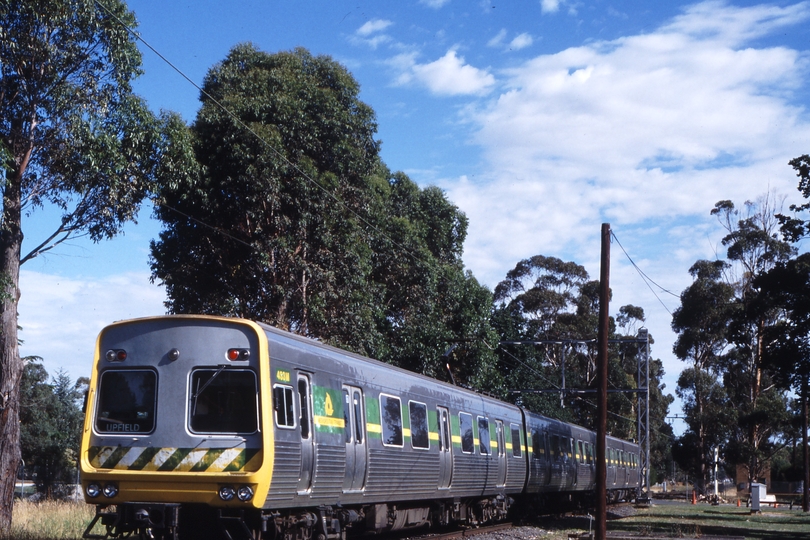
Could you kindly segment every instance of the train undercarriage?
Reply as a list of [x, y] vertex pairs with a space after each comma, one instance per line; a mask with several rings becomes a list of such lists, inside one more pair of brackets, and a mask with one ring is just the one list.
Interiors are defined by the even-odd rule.
[[[127, 503], [97, 507], [95, 516], [83, 535], [87, 540], [101, 540], [124, 537], [163, 540], [186, 540], [217, 537], [229, 540], [346, 540], [348, 535], [375, 534], [424, 527], [441, 527], [459, 524], [478, 526], [506, 520], [513, 499], [502, 495], [478, 499], [459, 499], [403, 504], [374, 504], [348, 508], [323, 506], [317, 508], [276, 511], [216, 509], [202, 505], [183, 505], [175, 503]], [[99, 526], [104, 530], [98, 533]]]

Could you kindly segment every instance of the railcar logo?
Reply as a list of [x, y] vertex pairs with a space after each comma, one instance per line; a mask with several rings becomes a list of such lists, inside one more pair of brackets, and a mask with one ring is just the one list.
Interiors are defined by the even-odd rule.
[[88, 457], [92, 466], [99, 469], [188, 472], [230, 472], [237, 471], [256, 472], [261, 465], [262, 455], [261, 449], [219, 448], [176, 448], [95, 446], [88, 449]]

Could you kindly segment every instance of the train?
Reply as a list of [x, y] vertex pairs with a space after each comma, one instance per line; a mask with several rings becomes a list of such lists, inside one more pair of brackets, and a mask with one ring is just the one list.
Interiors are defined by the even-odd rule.
[[[104, 328], [98, 336], [87, 399], [80, 454], [82, 492], [86, 502], [95, 505], [95, 515], [84, 534], [85, 538], [143, 537], [168, 539], [215, 538], [262, 540], [346, 540], [347, 534], [380, 533], [423, 526], [480, 525], [505, 519], [517, 505], [592, 504], [595, 490], [596, 433], [531, 412], [525, 408], [365, 357], [255, 321], [203, 315], [169, 315], [116, 322]], [[617, 500], [635, 497], [640, 483], [639, 445], [608, 436], [606, 456], [608, 498]]]

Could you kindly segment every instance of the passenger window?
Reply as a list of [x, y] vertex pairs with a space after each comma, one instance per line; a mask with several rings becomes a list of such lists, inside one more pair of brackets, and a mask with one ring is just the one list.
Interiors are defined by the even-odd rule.
[[474, 453], [474, 445], [473, 426], [472, 415], [467, 413], [459, 413], [459, 421], [461, 438], [462, 448], [462, 452], [467, 453]]
[[532, 441], [533, 459], [538, 459], [545, 458], [544, 454], [544, 450], [542, 434], [535, 430], [532, 430]]
[[396, 397], [380, 394], [381, 411], [382, 439], [384, 445], [403, 447], [402, 415], [401, 400]]
[[364, 439], [364, 434], [363, 430], [365, 425], [363, 411], [363, 403], [361, 391], [356, 388], [353, 392], [353, 402], [355, 426], [355, 438], [356, 442], [362, 444]]
[[522, 448], [521, 431], [520, 426], [515, 424], [510, 424], [511, 435], [512, 439], [512, 452], [514, 457], [521, 457], [522, 453]]
[[479, 450], [482, 455], [489, 455], [490, 451], [490, 447], [491, 441], [489, 431], [489, 427], [488, 418], [478, 416], [478, 421], [479, 443]]
[[352, 442], [352, 421], [351, 415], [352, 407], [351, 398], [348, 390], [344, 388], [343, 390], [344, 410], [344, 440], [346, 444]]
[[300, 412], [300, 425], [301, 437], [305, 440], [310, 438], [310, 418], [309, 379], [304, 376], [299, 376], [298, 385]]
[[577, 460], [580, 463], [585, 463], [585, 456], [582, 441], [577, 441], [577, 447], [578, 451]]
[[293, 398], [293, 387], [284, 385], [276, 385], [274, 388], [274, 409], [276, 425], [281, 428], [291, 429], [295, 427], [294, 405]]
[[411, 431], [412, 448], [429, 449], [429, 434], [427, 418], [427, 407], [425, 404], [416, 402], [409, 402], [409, 412]]
[[556, 434], [551, 436], [550, 445], [551, 459], [559, 462], [562, 458], [560, 454], [560, 443], [559, 438]]

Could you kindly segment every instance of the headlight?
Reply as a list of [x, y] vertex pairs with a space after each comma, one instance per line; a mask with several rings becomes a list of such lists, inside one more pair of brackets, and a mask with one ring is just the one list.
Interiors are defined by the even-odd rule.
[[104, 486], [103, 491], [104, 496], [108, 498], [114, 498], [118, 493], [118, 488], [116, 484], [109, 483]]
[[220, 498], [224, 501], [229, 501], [233, 499], [236, 493], [233, 487], [229, 486], [223, 486], [219, 488], [218, 494]]
[[248, 486], [240, 486], [237, 491], [237, 497], [240, 501], [245, 502], [250, 501], [254, 494], [253, 490]]
[[93, 498], [98, 497], [101, 492], [101, 486], [95, 483], [90, 483], [86, 488], [86, 493], [88, 497]]

